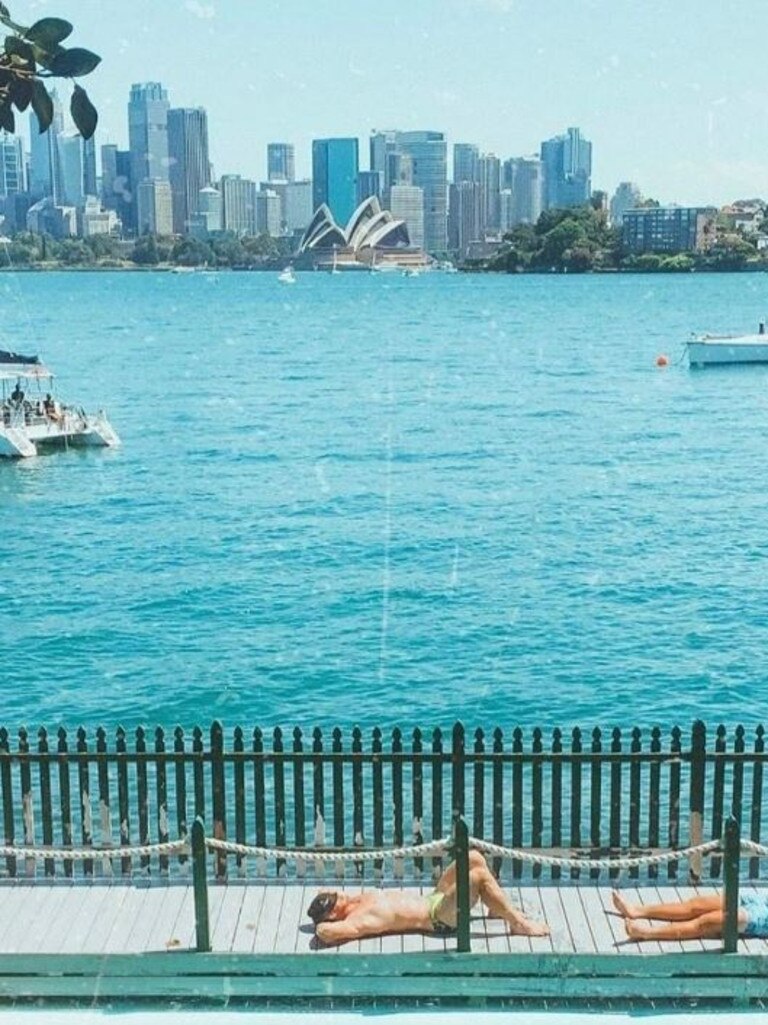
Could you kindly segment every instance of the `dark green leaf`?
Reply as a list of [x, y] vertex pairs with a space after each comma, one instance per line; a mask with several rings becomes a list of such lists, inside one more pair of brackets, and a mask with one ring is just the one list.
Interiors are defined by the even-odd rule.
[[98, 115], [85, 90], [80, 85], [75, 85], [71, 101], [71, 114], [77, 128], [84, 139], [90, 139], [94, 134], [98, 120]]
[[0, 127], [13, 134], [15, 130], [15, 118], [10, 105], [0, 106]]
[[53, 102], [44, 85], [41, 81], [35, 80], [33, 84], [32, 106], [38, 120], [40, 134], [44, 133], [52, 123], [54, 112]]
[[17, 78], [12, 85], [10, 94], [12, 101], [19, 111], [25, 111], [29, 105], [32, 99], [34, 89], [32, 80], [25, 78], [21, 79]]
[[78, 77], [86, 75], [93, 71], [101, 61], [100, 57], [90, 51], [80, 48], [64, 49], [53, 59], [49, 66], [53, 75], [61, 77]]
[[20, 57], [30, 64], [34, 64], [34, 53], [32, 47], [26, 42], [17, 36], [10, 35], [5, 38], [5, 52], [10, 55], [15, 55]]
[[45, 18], [38, 21], [29, 28], [25, 34], [27, 39], [45, 50], [55, 49], [62, 41], [70, 36], [73, 30], [73, 26], [65, 20], [57, 18]]

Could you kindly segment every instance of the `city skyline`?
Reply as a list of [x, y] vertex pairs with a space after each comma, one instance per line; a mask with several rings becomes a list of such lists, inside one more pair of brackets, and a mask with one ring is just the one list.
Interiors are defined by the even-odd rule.
[[[101, 114], [99, 140], [125, 146], [124, 99], [134, 82], [161, 80], [175, 107], [205, 106], [209, 115], [211, 156], [217, 175], [238, 172], [256, 180], [266, 179], [266, 144], [281, 139], [295, 145], [297, 178], [311, 175], [311, 139], [357, 136], [363, 149], [372, 129], [441, 131], [450, 143], [469, 142], [502, 158], [529, 155], [566, 125], [579, 125], [595, 147], [594, 187], [613, 191], [621, 180], [637, 181], [644, 193], [665, 202], [721, 205], [736, 198], [768, 193], [763, 156], [768, 118], [765, 91], [755, 72], [761, 58], [762, 25], [768, 26], [768, 14], [753, 0], [747, 0], [734, 12], [704, 10], [692, 0], [638, 5], [587, 0], [571, 4], [555, 0], [543, 12], [530, 0], [428, 0], [407, 4], [398, 0], [373, 13], [356, 9], [330, 10], [298, 0], [287, 8], [273, 0], [262, 0], [257, 12], [241, 2], [224, 7], [213, 0], [171, 0], [161, 8], [142, 0], [99, 19], [97, 0], [68, 0], [65, 15], [75, 23], [77, 42], [95, 49], [105, 58], [88, 87]], [[16, 1], [13, 12], [22, 20], [63, 11], [47, 0]], [[374, 66], [367, 49], [359, 44], [375, 32], [378, 53], [392, 51], [386, 67]], [[227, 68], [226, 76], [200, 73], [210, 64]], [[167, 46], [174, 38], [185, 38], [183, 54]], [[719, 46], [728, 35], [740, 41], [737, 49]], [[325, 61], [317, 61], [317, 46], [325, 40]]]

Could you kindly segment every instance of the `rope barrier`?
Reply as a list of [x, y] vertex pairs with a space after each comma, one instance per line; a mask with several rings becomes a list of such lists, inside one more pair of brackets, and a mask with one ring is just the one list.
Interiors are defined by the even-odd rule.
[[[469, 847], [485, 854], [542, 866], [587, 869], [628, 869], [665, 864], [698, 856], [707, 856], [724, 851], [721, 842], [717, 840], [682, 849], [633, 857], [593, 858], [570, 857], [542, 854], [529, 850], [502, 846], [470, 836]], [[390, 858], [417, 858], [443, 853], [451, 847], [451, 840], [445, 839], [396, 848], [364, 849], [357, 851], [331, 851], [253, 846], [206, 837], [208, 850], [239, 856], [313, 862], [368, 862]], [[76, 861], [168, 855], [192, 852], [187, 838], [164, 843], [103, 848], [42, 848], [0, 845], [0, 858], [14, 857], [20, 859]], [[753, 857], [768, 857], [768, 846], [742, 839], [740, 845], [742, 855]]]

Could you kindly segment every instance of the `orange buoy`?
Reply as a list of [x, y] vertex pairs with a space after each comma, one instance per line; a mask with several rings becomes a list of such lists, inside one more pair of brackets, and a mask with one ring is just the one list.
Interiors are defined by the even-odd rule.
[[669, 360], [667, 356], [663, 354], [657, 355], [656, 362], [656, 367], [665, 367], [669, 365]]

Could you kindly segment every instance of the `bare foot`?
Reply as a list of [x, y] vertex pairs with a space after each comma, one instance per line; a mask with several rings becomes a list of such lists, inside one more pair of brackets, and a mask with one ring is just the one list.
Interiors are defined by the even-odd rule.
[[643, 927], [634, 923], [633, 920], [625, 919], [624, 923], [627, 935], [630, 940], [639, 941], [645, 938]]
[[513, 927], [513, 935], [519, 935], [537, 937], [550, 935], [550, 930], [549, 926], [543, 923], [537, 923], [528, 921], [524, 923], [519, 923]]
[[612, 899], [614, 906], [621, 916], [632, 920], [641, 917], [637, 908], [632, 905], [628, 904], [617, 890], [612, 890]]

